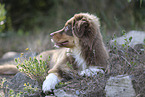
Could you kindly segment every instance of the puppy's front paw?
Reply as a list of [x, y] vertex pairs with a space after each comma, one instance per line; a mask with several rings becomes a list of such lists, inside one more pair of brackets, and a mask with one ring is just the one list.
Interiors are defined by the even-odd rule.
[[90, 66], [89, 68], [84, 70], [79, 73], [79, 75], [84, 76], [84, 75], [87, 76], [93, 76], [99, 74], [97, 73], [101, 73], [104, 74], [105, 72], [101, 69], [96, 66]]
[[55, 89], [55, 85], [59, 83], [60, 81], [57, 76], [53, 73], [50, 73], [46, 78], [44, 82], [43, 81], [42, 89], [45, 94], [46, 91], [50, 91], [51, 93], [51, 89]]

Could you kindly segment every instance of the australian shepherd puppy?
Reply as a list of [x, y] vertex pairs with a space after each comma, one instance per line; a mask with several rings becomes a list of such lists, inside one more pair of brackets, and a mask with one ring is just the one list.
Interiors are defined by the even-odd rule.
[[[100, 32], [100, 26], [99, 21], [97, 17], [91, 14], [85, 13], [78, 13], [80, 14], [76, 14], [70, 19], [66, 22], [64, 27], [60, 30], [52, 33], [50, 34], [55, 44], [56, 45], [61, 48], [55, 50], [51, 50], [43, 52], [37, 56], [38, 61], [40, 57], [38, 56], [42, 55], [42, 59], [45, 60], [47, 60], [50, 55], [50, 59], [51, 57], [49, 64], [48, 63], [50, 70], [48, 71], [48, 75], [43, 83], [42, 88], [43, 92], [50, 91], [52, 90], [50, 89], [55, 89], [55, 85], [59, 83], [63, 78], [64, 76], [63, 74], [67, 75], [68, 74], [69, 76], [70, 71], [74, 70], [78, 72], [78, 74], [82, 75], [86, 74], [84, 75], [90, 76], [96, 74], [96, 72], [100, 71], [101, 70], [97, 68], [106, 68], [106, 62], [109, 57], [103, 42], [102, 36]], [[72, 67], [71, 69], [69, 65], [68, 67], [68, 62]]]

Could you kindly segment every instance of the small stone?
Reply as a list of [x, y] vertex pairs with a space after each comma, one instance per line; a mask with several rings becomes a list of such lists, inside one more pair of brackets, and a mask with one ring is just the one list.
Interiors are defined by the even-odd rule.
[[79, 97], [80, 93], [77, 89], [76, 91], [76, 95], [78, 95]]

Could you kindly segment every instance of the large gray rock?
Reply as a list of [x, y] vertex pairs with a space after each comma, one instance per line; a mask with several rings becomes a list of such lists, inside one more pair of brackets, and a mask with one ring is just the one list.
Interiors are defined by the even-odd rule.
[[[36, 52], [32, 52], [20, 53], [15, 52], [11, 51], [6, 53], [1, 57], [3, 58], [0, 58], [0, 65], [8, 65], [6, 64], [13, 65], [17, 65], [15, 61], [14, 60], [15, 58], [19, 58], [21, 61], [29, 59], [29, 57], [33, 58], [34, 57], [37, 55]], [[21, 55], [22, 54], [24, 55]]]
[[[30, 78], [24, 74], [19, 72], [19, 73], [16, 74], [10, 81], [11, 82], [7, 82], [7, 80], [4, 84], [4, 87], [8, 86], [8, 88], [4, 88], [5, 93], [5, 97], [9, 97], [10, 96], [9, 91], [11, 88], [13, 90], [15, 95], [18, 93], [23, 92], [23, 95], [22, 93], [21, 97], [25, 96], [23, 97], [40, 97], [39, 92], [40, 86], [39, 88], [38, 82]], [[28, 83], [33, 87], [38, 88], [38, 90], [36, 91], [33, 92], [35, 93], [28, 93], [28, 91], [26, 90], [24, 90], [25, 85], [24, 87], [25, 82], [27, 84]]]
[[[23, 53], [23, 56], [21, 56], [21, 53], [18, 53], [18, 52], [13, 52], [13, 51], [6, 52], [2, 57], [1, 59], [15, 59], [15, 58], [21, 58], [22, 57], [22, 58], [29, 58], [29, 57], [32, 57], [32, 58], [36, 56], [36, 52], [25, 52], [25, 53]], [[21, 56], [21, 57], [20, 57]]]
[[10, 51], [10, 52], [5, 53], [2, 57], [2, 59], [15, 58], [17, 58], [20, 54], [19, 53]]
[[111, 43], [109, 44], [114, 45], [115, 40], [117, 44], [120, 45], [125, 44], [126, 41], [125, 40], [126, 38], [128, 42], [129, 40], [129, 38], [132, 37], [132, 39], [130, 43], [128, 45], [132, 47], [133, 47], [137, 44], [144, 44], [145, 36], [145, 32], [141, 31], [131, 31], [126, 34], [120, 37], [114, 39], [109, 42]]
[[130, 76], [119, 75], [115, 77], [110, 77], [108, 81], [107, 82], [105, 89], [106, 93], [106, 97], [135, 97], [136, 95], [135, 91], [132, 84], [132, 80], [131, 80]]

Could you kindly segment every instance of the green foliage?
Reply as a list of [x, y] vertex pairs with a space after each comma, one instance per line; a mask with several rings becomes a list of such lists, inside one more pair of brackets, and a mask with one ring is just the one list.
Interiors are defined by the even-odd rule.
[[0, 88], [3, 88], [3, 85], [6, 80], [6, 78], [3, 78], [1, 83], [2, 83], [0, 86]]
[[13, 90], [11, 88], [9, 91], [10, 97], [14, 97], [14, 95], [15, 95]]
[[[34, 58], [29, 57], [29, 60], [24, 60], [22, 63], [19, 58], [14, 60], [16, 61], [14, 62], [18, 63], [17, 67], [19, 70], [20, 71], [25, 73], [25, 74], [38, 81], [39, 84], [43, 84], [42, 83], [47, 75], [48, 69], [50, 68], [47, 67], [48, 63], [47, 62], [40, 59], [41, 60], [37, 60], [34, 56]], [[42, 58], [42, 56], [39, 57]], [[22, 53], [21, 56], [23, 55]], [[48, 60], [49, 62], [49, 59]]]
[[5, 22], [6, 16], [6, 11], [4, 7], [5, 7], [5, 5], [0, 3], [0, 35], [5, 28], [5, 24], [4, 26]]
[[[112, 0], [114, 1], [108, 0], [109, 1], [103, 0], [84, 0], [86, 1], [80, 0], [72, 0], [74, 1], [68, 0], [70, 1], [64, 0], [34, 0], [33, 2], [30, 0], [13, 0], [13, 2], [10, 0], [5, 0], [4, 3], [9, 6], [7, 7], [6, 5], [7, 14], [8, 12], [7, 17], [8, 29], [12, 27], [16, 30], [18, 31], [20, 29], [24, 31], [34, 31], [40, 29], [51, 29], [55, 30], [58, 27], [62, 26], [66, 20], [72, 16], [76, 13], [83, 12], [88, 12], [96, 15], [100, 18], [102, 25], [103, 26], [107, 29], [116, 30], [120, 29], [118, 30], [126, 29], [125, 27], [127, 27], [127, 29], [133, 28], [133, 29], [138, 28], [144, 28], [143, 23], [144, 25], [144, 8], [145, 10], [144, 4], [144, 0]], [[9, 23], [9, 21], [10, 20], [12, 23]], [[9, 25], [14, 24], [11, 26]]]
[[66, 63], [69, 68], [72, 69], [73, 69], [72, 64], [71, 64], [68, 62]]
[[140, 8], [141, 6], [143, 2], [144, 1], [140, 0]]
[[35, 93], [38, 89], [37, 87], [32, 87], [29, 83], [25, 84], [27, 83], [24, 84], [25, 88], [24, 86], [24, 91], [26, 91], [26, 93], [30, 95]]
[[122, 30], [122, 35], [125, 35], [126, 33], [126, 31], [124, 30]]
[[66, 85], [70, 82], [65, 83], [67, 82], [63, 83], [65, 82], [58, 82], [60, 83], [55, 86], [56, 89], [59, 88], [66, 86], [68, 86]]
[[[124, 38], [125, 42], [125, 43], [121, 45], [127, 50], [129, 46], [129, 44], [132, 40], [132, 36], [131, 38], [130, 36], [128, 40], [125, 35], [126, 35], [126, 31], [124, 30], [122, 30], [122, 35], [124, 35], [125, 39]], [[116, 46], [116, 41], [115, 39], [114, 45]]]
[[22, 97], [20, 96], [24, 93], [20, 92], [16, 94], [14, 92], [12, 89], [10, 89], [8, 94], [10, 95], [7, 97]]

